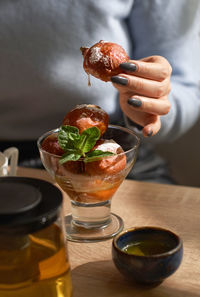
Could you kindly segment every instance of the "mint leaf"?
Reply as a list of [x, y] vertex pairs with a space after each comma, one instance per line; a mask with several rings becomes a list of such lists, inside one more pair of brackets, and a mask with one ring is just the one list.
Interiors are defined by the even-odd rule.
[[76, 161], [80, 159], [81, 155], [82, 154], [76, 153], [78, 152], [70, 153], [66, 152], [68, 153], [64, 153], [59, 160], [59, 163], [62, 164], [63, 164], [68, 161]]
[[[96, 142], [100, 137], [100, 130], [96, 127], [92, 127], [87, 129], [83, 131], [81, 135], [79, 133], [79, 129], [73, 126], [65, 125], [67, 126], [61, 126], [58, 133], [58, 142], [60, 147], [64, 150], [64, 154], [62, 156], [59, 161], [60, 165], [68, 161], [76, 161], [81, 157], [85, 158], [86, 156], [86, 162], [91, 162], [94, 158], [94, 160], [98, 160], [103, 157], [112, 155], [113, 153], [108, 152], [104, 152], [97, 150], [95, 150], [91, 152], [89, 151], [95, 146]], [[90, 152], [88, 156], [85, 154], [89, 152]]]
[[84, 159], [84, 161], [85, 163], [90, 162], [101, 160], [103, 158], [107, 156], [111, 156], [116, 154], [113, 153], [108, 151], [105, 152], [100, 150], [94, 150], [90, 152], [89, 152]]
[[58, 133], [58, 142], [61, 148], [65, 151], [70, 148], [74, 148], [76, 147], [76, 143], [79, 141], [80, 137], [79, 131], [78, 128], [71, 126], [67, 125], [65, 126], [61, 126]]
[[81, 150], [83, 154], [88, 152], [93, 148], [96, 143], [96, 142], [100, 137], [100, 130], [96, 127], [92, 127], [83, 131], [81, 135], [80, 134], [80, 139], [78, 143], [78, 148]]

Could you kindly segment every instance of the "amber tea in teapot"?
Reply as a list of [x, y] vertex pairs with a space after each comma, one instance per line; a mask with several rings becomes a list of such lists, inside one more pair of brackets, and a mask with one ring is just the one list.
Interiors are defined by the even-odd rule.
[[69, 262], [66, 247], [64, 229], [62, 226], [63, 222], [62, 213], [62, 194], [56, 187], [44, 181], [33, 179], [10, 177], [4, 177], [0, 179], [0, 283], [0, 297], [42, 297], [46, 296], [51, 297], [71, 297], [72, 288]]

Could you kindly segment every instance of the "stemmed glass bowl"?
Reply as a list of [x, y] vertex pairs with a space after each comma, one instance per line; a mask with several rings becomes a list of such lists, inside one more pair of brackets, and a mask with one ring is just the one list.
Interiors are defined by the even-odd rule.
[[[96, 161], [86, 164], [80, 159], [73, 163], [73, 161], [62, 164], [59, 163], [60, 156], [48, 152], [42, 149], [42, 143], [45, 138], [53, 134], [58, 134], [59, 129], [52, 130], [42, 135], [37, 142], [40, 153], [41, 160], [45, 168], [50, 175], [68, 195], [71, 203], [71, 213], [65, 217], [66, 229], [67, 238], [72, 241], [83, 242], [91, 242], [105, 240], [111, 238], [123, 230], [123, 220], [117, 214], [111, 213], [111, 207], [112, 197], [132, 168], [136, 160], [140, 140], [138, 136], [132, 131], [126, 128], [114, 125], [109, 125], [107, 130], [103, 136], [103, 139], [112, 140], [119, 144], [123, 150], [117, 157], [118, 159], [117, 167], [108, 166], [106, 170], [100, 170], [99, 165], [100, 161]], [[103, 157], [103, 161], [112, 165], [112, 161], [116, 156]], [[82, 171], [75, 169], [84, 167]]]

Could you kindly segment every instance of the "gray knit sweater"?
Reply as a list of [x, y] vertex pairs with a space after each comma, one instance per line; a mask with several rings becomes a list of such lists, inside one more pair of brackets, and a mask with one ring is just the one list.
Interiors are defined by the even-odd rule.
[[[162, 141], [171, 141], [180, 136], [192, 126], [198, 118], [200, 113], [200, 96], [199, 91], [200, 69], [200, 45], [199, 38], [200, 24], [199, 0], [147, 0], [41, 0], [2, 0], [0, 5], [0, 141], [9, 140], [30, 140], [37, 139], [43, 132], [59, 126], [66, 113], [77, 104], [86, 103], [93, 103], [99, 105], [108, 112], [112, 123], [121, 123], [123, 116], [120, 109], [116, 91], [111, 84], [92, 78], [92, 86], [88, 88], [87, 77], [82, 67], [81, 46], [89, 46], [97, 42], [101, 39], [118, 43], [127, 50], [131, 58], [137, 59], [151, 55], [162, 55], [168, 59], [173, 68], [172, 81], [172, 90], [170, 94], [171, 109], [168, 115], [162, 117], [162, 127], [159, 133], [147, 141], [154, 143]], [[130, 127], [134, 129], [133, 125], [129, 123]]]

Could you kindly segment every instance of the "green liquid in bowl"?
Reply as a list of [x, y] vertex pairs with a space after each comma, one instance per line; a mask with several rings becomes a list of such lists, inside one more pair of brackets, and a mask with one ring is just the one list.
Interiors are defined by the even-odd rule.
[[149, 240], [145, 240], [143, 241], [142, 241], [131, 243], [126, 246], [122, 249], [125, 253], [140, 256], [150, 256], [154, 255], [161, 254], [168, 252], [172, 247], [171, 245], [166, 243], [167, 242], [161, 242]]

